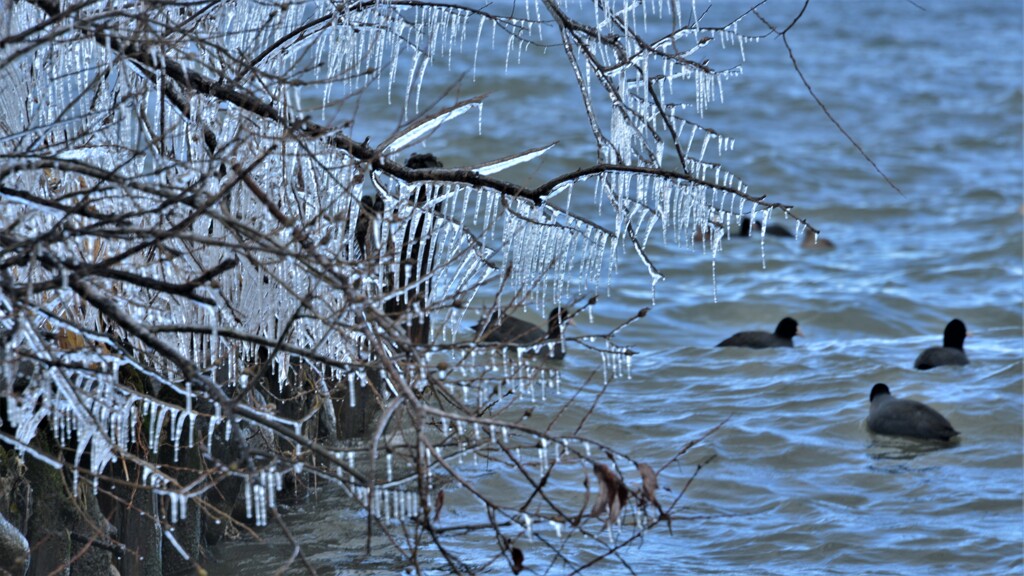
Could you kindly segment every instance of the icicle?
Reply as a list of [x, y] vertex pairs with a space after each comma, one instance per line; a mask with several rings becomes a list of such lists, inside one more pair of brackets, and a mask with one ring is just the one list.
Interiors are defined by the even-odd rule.
[[540, 446], [538, 449], [538, 462], [541, 473], [546, 473], [547, 469], [547, 447], [548, 443], [546, 438], [540, 438]]
[[[191, 557], [178, 542], [173, 535], [173, 530], [169, 529], [165, 529], [163, 532], [164, 537], [170, 542], [182, 559], [186, 561], [191, 561]], [[144, 559], [140, 556], [139, 558], [140, 562]]]
[[252, 486], [249, 477], [246, 475], [244, 483], [243, 490], [245, 498], [245, 516], [248, 520], [252, 518], [253, 510], [253, 505]]
[[562, 537], [562, 531], [563, 525], [561, 522], [557, 522], [553, 520], [548, 522], [555, 531], [556, 538], [561, 539]]

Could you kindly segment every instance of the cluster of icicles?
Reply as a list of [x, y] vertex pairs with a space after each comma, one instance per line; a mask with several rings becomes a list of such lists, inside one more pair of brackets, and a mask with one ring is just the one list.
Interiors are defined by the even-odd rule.
[[[26, 378], [30, 380], [23, 393], [8, 396], [4, 422], [15, 430], [15, 436], [2, 438], [24, 456], [26, 452], [39, 461], [60, 469], [63, 464], [36, 448], [32, 441], [44, 420], [49, 421], [54, 437], [60, 446], [75, 448], [75, 456], [71, 466], [74, 489], [81, 489], [79, 478], [83, 456], [88, 452], [89, 470], [94, 495], [98, 493], [103, 472], [122, 455], [130, 452], [141, 422], [147, 422], [148, 451], [157, 454], [162, 440], [168, 440], [173, 447], [173, 463], [177, 463], [182, 446], [191, 448], [195, 446], [197, 420], [208, 420], [206, 454], [211, 452], [215, 428], [223, 426], [226, 438], [230, 438], [232, 421], [221, 417], [219, 409], [212, 415], [201, 415], [190, 407], [175, 406], [135, 392], [117, 383], [117, 365], [109, 363], [110, 359], [94, 355], [89, 359], [105, 369], [76, 371], [69, 369], [49, 368], [35, 374], [18, 374], [20, 365], [12, 349], [25, 344], [24, 331], [17, 331], [3, 351], [3, 379], [7, 384]], [[245, 475], [244, 491], [247, 517], [262, 525], [266, 523], [268, 509], [275, 506], [275, 495], [282, 487], [284, 471], [265, 470]], [[203, 490], [193, 487], [195, 493], [189, 493], [163, 472], [157, 464], [134, 459], [142, 466], [140, 483], [169, 500], [168, 519], [172, 524], [185, 517], [188, 501]], [[298, 424], [269, 414], [266, 416], [298, 429]]]
[[[157, 453], [162, 442], [170, 442], [175, 464], [182, 449], [195, 447], [197, 423], [205, 424], [205, 453], [212, 453], [212, 442], [219, 426], [228, 440], [233, 432], [233, 421], [222, 416], [219, 404], [212, 414], [201, 414], [192, 408], [162, 402], [141, 394], [118, 382], [119, 363], [108, 357], [80, 352], [81, 358], [104, 369], [78, 371], [52, 368], [31, 376], [23, 394], [8, 397], [6, 422], [16, 430], [16, 438], [4, 438], [20, 451], [60, 469], [61, 463], [32, 447], [31, 442], [43, 420], [49, 421], [58, 444], [75, 449], [73, 486], [80, 487], [78, 477], [84, 453], [89, 452], [89, 473], [94, 493], [98, 492], [102, 473], [137, 441], [136, 432], [145, 421], [149, 453]], [[508, 376], [509, 388], [520, 398], [544, 402], [548, 394], [561, 395], [559, 370], [539, 368], [508, 355], [516, 353], [503, 350], [499, 353], [475, 351], [482, 363], [473, 368], [460, 367], [451, 374], [472, 378], [479, 369]], [[272, 509], [287, 472], [301, 473], [301, 463], [289, 469], [271, 468], [244, 474], [245, 515], [259, 525], [266, 524], [268, 509]], [[469, 454], [475, 463], [477, 450], [498, 440], [509, 443], [509, 428], [455, 417], [441, 419], [440, 429], [452, 432], [458, 441], [454, 454], [460, 465]], [[169, 500], [169, 522], [174, 523], [186, 515], [188, 499], [203, 491], [193, 486], [194, 494], [184, 491], [154, 463], [139, 462], [143, 467], [141, 482]], [[3, 352], [4, 381], [13, 382], [19, 378], [15, 351], [36, 339], [34, 331], [17, 330]], [[409, 503], [396, 496], [387, 496], [388, 487], [382, 487], [382, 499], [374, 502], [374, 511], [384, 517], [401, 517]], [[480, 386], [446, 383], [449, 392], [469, 405], [484, 406], [487, 401]], [[606, 363], [605, 378], [618, 378], [628, 371], [629, 355], [609, 353]], [[548, 440], [542, 439], [536, 454], [536, 463], [543, 471], [553, 457], [556, 462], [572, 441], [564, 441], [551, 457]], [[336, 476], [358, 494], [364, 494], [367, 488], [338, 468]], [[386, 455], [387, 483], [401, 484], [393, 470], [393, 454]], [[264, 417], [300, 431], [300, 424], [268, 413]], [[340, 455], [352, 468], [355, 464], [354, 451]], [[590, 445], [582, 441], [583, 450], [590, 455]], [[349, 384], [366, 385], [359, 378]], [[518, 458], [523, 458], [519, 448], [514, 449]]]
[[[658, 224], [663, 238], [682, 244], [692, 243], [692, 230], [706, 228], [709, 220], [721, 224], [743, 208], [743, 202], [716, 187], [746, 187], [703, 157], [716, 140], [719, 154], [731, 148], [732, 141], [676, 117], [675, 131], [688, 136], [687, 156], [697, 141], [700, 149], [685, 169], [713, 186], [612, 173], [562, 184], [550, 195], [564, 198], [564, 210], [515, 198], [503, 205], [501, 193], [456, 184], [428, 185], [428, 205], [414, 206], [408, 201], [417, 187], [386, 179], [385, 212], [414, 227], [422, 223], [433, 230], [433, 242], [416, 252], [417, 265], [425, 260], [434, 273], [428, 310], [435, 301], [470, 300], [491, 275], [508, 270], [508, 292], [533, 291], [537, 310], [588, 292], [609, 281], [624, 241], [643, 249]], [[321, 142], [290, 142], [282, 125], [249, 119], [241, 109], [195, 97], [189, 118], [168, 118], [162, 139], [180, 162], [202, 167], [201, 127], [211, 127], [231, 148], [226, 152], [241, 158], [259, 155], [267, 141], [280, 142], [280, 152], [267, 155], [251, 173], [279, 206], [288, 206], [291, 216], [318, 237], [312, 238], [327, 256], [351, 259], [360, 195], [377, 193], [352, 162], [338, 162], [338, 152]], [[310, 4], [305, 9], [278, 10], [272, 5], [238, 1], [219, 4], [196, 23], [201, 32], [230, 41], [235, 48], [257, 53], [280, 33], [327, 15], [319, 32], [302, 35], [293, 41], [316, 43], [312, 53], [328, 61], [327, 76], [369, 65], [390, 70], [386, 87], [389, 94], [404, 54], [425, 52], [450, 60], [469, 36], [467, 12], [452, 9], [410, 10], [383, 3], [365, 6], [358, 14], [337, 13], [334, 5]], [[275, 257], [242, 260], [212, 296], [230, 303], [245, 302], [240, 318], [224, 318], [222, 312], [169, 298], [120, 297], [131, 316], [158, 323], [163, 321], [212, 327], [210, 339], [179, 334], [168, 338], [182, 351], [197, 340], [196, 358], [209, 359], [218, 348], [216, 328], [224, 322], [241, 322], [236, 328], [268, 338], [279, 338], [281, 319], [274, 311], [294, 309], [294, 298], [279, 288], [279, 283], [301, 287], [314, 295], [312, 318], [332, 318], [347, 306], [330, 283]], [[114, 110], [117, 121], [80, 126], [92, 132], [87, 158], [101, 165], [117, 165], [126, 179], [158, 172], [155, 185], [171, 188], [205, 186], [212, 196], [222, 184], [180, 164], [155, 171], [142, 160], [130, 161], [120, 144], [147, 130], [146, 124], [110, 91], [98, 91], [96, 105]], [[57, 120], [52, 111], [74, 109], [79, 93], [91, 87], [91, 70], [125, 66], [100, 45], [83, 41], [57, 53], [40, 50], [35, 66], [45, 66], [66, 80], [23, 88], [42, 95], [35, 115], [17, 111], [16, 129], [31, 130]], [[201, 274], [230, 256], [220, 246], [168, 241], [167, 247], [190, 254], [193, 260], [151, 263], [142, 258], [127, 264], [149, 276], [173, 282]], [[231, 194], [227, 197], [224, 212], [255, 228], [278, 245], [286, 246], [293, 236], [268, 222], [265, 207], [245, 194]], [[330, 324], [305, 318], [298, 321], [296, 346], [322, 345], [324, 353], [344, 360], [353, 356], [353, 348]], [[610, 200], [615, 204], [614, 226], [610, 231], [574, 218], [569, 211], [574, 188], [591, 188], [599, 207]], [[646, 135], [630, 132], [631, 122], [613, 122], [612, 139], [623, 163], [639, 160], [628, 155]], [[125, 250], [128, 245], [105, 239], [103, 246], [56, 245], [59, 251], [85, 260]], [[436, 321], [442, 341], [452, 341], [463, 323], [463, 308], [443, 306]], [[721, 92], [721, 77], [683, 66], [698, 79], [697, 106]], [[277, 51], [263, 64], [269, 72], [287, 73], [303, 51], [296, 45]], [[706, 35], [744, 46], [734, 24], [727, 30], [686, 29], [661, 43]], [[620, 8], [640, 27], [649, 15], [669, 13], [669, 2], [655, 2], [650, 7], [624, 2]], [[525, 36], [540, 29], [541, 2], [527, 2], [524, 19], [506, 19]], [[380, 242], [404, 254], [402, 230], [379, 219]], [[61, 214], [38, 213], [23, 220], [26, 235], [48, 229]], [[126, 68], [118, 77], [134, 84], [132, 91], [160, 100], [159, 84], [144, 83]], [[195, 227], [216, 240], [232, 237], [220, 220], [201, 218]], [[74, 175], [57, 176], [58, 181], [21, 182], [28, 188], [78, 189]], [[380, 286], [406, 262], [384, 259], [371, 275]], [[671, 89], [679, 62], [664, 59], [658, 89]], [[370, 35], [353, 33], [348, 16], [388, 36], [364, 46]], [[430, 62], [419, 63], [414, 55], [413, 74], [407, 85], [418, 86]], [[482, 20], [469, 49], [478, 50], [485, 21], [497, 35], [499, 19]], [[715, 227], [707, 243], [714, 257], [721, 245], [722, 227]], [[110, 198], [95, 204], [100, 209], [123, 210], [122, 199]], [[131, 199], [145, 208], [167, 201], [163, 196]], [[598, 30], [612, 25], [605, 14], [593, 10]], [[213, 70], [216, 55], [200, 50], [190, 60], [209, 58]], [[358, 87], [325, 82], [325, 99], [331, 90]], [[31, 19], [20, 11], [15, 28], [30, 26]], [[12, 221], [27, 215], [25, 210], [4, 210]], [[33, 100], [13, 89], [9, 100]], [[698, 13], [695, 5], [675, 7], [677, 11]], [[649, 267], [653, 284], [662, 278], [653, 266]], [[615, 57], [606, 46], [598, 45], [604, 57]], [[649, 118], [662, 121], [644, 101]], [[479, 227], [485, 232], [479, 239], [468, 231]], [[338, 219], [350, 224], [335, 234]], [[500, 249], [501, 263], [490, 261]], [[706, 76], [719, 83], [713, 91]]]
[[[107, 295], [142, 325], [209, 326], [209, 334], [174, 332], [157, 336], [206, 369], [225, 356], [255, 358], [256, 348], [220, 337], [226, 328], [274, 341], [283, 335], [281, 310], [294, 310], [299, 302], [280, 285], [296, 286], [312, 310], [292, 325], [288, 345], [354, 364], [365, 361], [363, 342], [342, 330], [358, 313], [321, 274], [325, 270], [358, 277], [365, 270], [354, 263], [359, 196], [381, 194], [384, 208], [373, 234], [393, 255], [404, 253], [404, 229], [421, 224], [433, 231], [428, 249], [420, 246], [415, 259], [434, 271], [426, 308], [458, 299], [470, 302], [491, 276], [506, 273], [508, 293], [537, 292], [533, 305], [542, 310], [609, 283], [616, 257], [631, 234], [641, 250], [659, 225], [663, 236], [680, 244], [692, 243], [692, 231], [744, 211], [743, 200], [718, 188], [746, 188], [704, 155], [708, 150], [729, 151], [733, 142], [676, 117], [672, 129], [688, 136], [686, 171], [715, 186], [617, 174], [567, 182], [551, 192], [566, 208], [557, 208], [462, 185], [428, 183], [425, 205], [409, 203], [420, 187], [383, 177], [383, 191], [375, 188], [356, 162], [321, 141], [291, 142], [284, 126], [248, 117], [243, 110], [197, 96], [191, 98], [188, 116], [168, 116], [160, 142], [171, 154], [153, 149], [137, 155], [123, 147], [151, 128], [121, 93], [137, 94], [140, 101], [163, 101], [162, 82], [150, 82], [104, 46], [84, 38], [41, 49], [1, 71], [9, 88], [0, 94], [0, 120], [17, 134], [34, 134], [33, 138], [5, 140], [5, 151], [17, 152], [41, 138], [60, 142], [64, 132], [90, 135], [87, 147], [60, 152], [62, 160], [82, 160], [98, 166], [118, 166], [120, 179], [167, 192], [149, 196], [135, 189], [112, 193], [92, 206], [98, 211], [147, 213], [184, 188], [213, 197], [224, 183], [210, 177], [215, 162], [202, 145], [202, 128], [211, 128], [243, 166], [273, 143], [280, 145], [250, 173], [295, 222], [301, 222], [322, 257], [315, 272], [279, 258], [272, 248], [293, 247], [296, 231], [269, 221], [265, 206], [242, 192], [229, 195], [219, 210], [256, 230], [268, 242], [265, 254], [242, 260], [205, 294], [224, 306], [211, 306], [122, 286]], [[75, 487], [81, 458], [89, 451], [89, 473], [96, 491], [101, 473], [134, 443], [139, 423], [148, 419], [151, 453], [166, 425], [176, 461], [181, 443], [194, 446], [196, 421], [206, 419], [208, 440], [221, 425], [230, 436], [232, 420], [165, 403], [131, 391], [117, 382], [119, 359], [105, 354], [55, 349], [31, 328], [60, 318], [93, 347], [104, 330], [142, 349], [134, 334], [109, 327], [93, 309], [83, 311], [65, 286], [51, 299], [35, 299], [36, 315], [12, 318], [23, 306], [2, 296], [3, 330], [12, 334], [3, 351], [4, 382], [18, 380], [18, 349], [27, 350], [49, 365], [33, 376], [22, 394], [8, 399], [7, 422], [17, 433], [3, 440], [45, 462], [61, 465], [30, 445], [43, 420], [48, 418], [61, 445], [75, 447]], [[231, 1], [217, 4], [196, 21], [196, 31], [229, 44], [223, 53], [257, 54], [282, 33], [323, 16], [318, 31], [300, 35], [258, 65], [263, 71], [287, 77], [302, 54], [311, 54], [327, 76], [344, 80], [325, 83], [324, 103], [361, 89], [364, 76], [347, 72], [375, 67], [389, 99], [395, 86], [405, 81], [404, 102], [416, 108], [426, 69], [469, 46], [477, 52], [489, 26], [492, 43], [502, 29], [500, 20], [472, 19], [467, 12], [445, 8], [412, 11], [380, 1], [355, 14], [339, 13], [337, 3], [312, 3], [283, 10], [271, 3]], [[722, 94], [723, 76], [666, 59], [654, 64], [643, 57], [608, 73], [622, 78], [623, 93], [653, 130], [664, 128], [651, 100], [635, 101], [628, 87], [654, 75], [663, 101], [673, 93], [675, 80], [693, 81], [697, 114]], [[177, 284], [196, 277], [233, 255], [220, 244], [233, 234], [221, 218], [201, 217], [194, 226], [213, 241], [167, 240], [166, 249], [190, 255], [191, 260], [130, 259], [122, 265], [145, 276]], [[66, 212], [0, 199], [0, 221], [18, 223], [10, 232], [34, 238], [68, 216]], [[658, 165], [665, 150], [659, 142], [653, 156], [632, 155], [648, 146], [649, 134], [615, 112], [611, 140], [619, 162]], [[246, 515], [264, 525], [286, 470], [266, 470], [245, 476]], [[109, 238], [84, 244], [58, 239], [45, 248], [60, 257], [89, 263], [129, 249], [131, 242]], [[76, 173], [26, 171], [6, 184], [73, 195], [93, 187]], [[592, 191], [598, 205], [613, 203], [614, 225], [607, 230], [571, 215], [574, 190]], [[142, 482], [170, 500], [170, 522], [184, 517], [188, 499], [155, 464], [146, 464]], [[199, 73], [220, 69], [220, 52], [186, 44], [154, 43], [168, 50], [162, 57], [191, 62]], [[508, 37], [508, 62], [528, 46], [522, 39], [541, 33], [542, 2], [527, 1], [527, 18], [503, 20], [523, 32]], [[629, 14], [638, 30], [648, 13], [669, 12], [669, 2], [617, 3], [594, 16], [598, 31], [609, 29], [608, 13]], [[438, 305], [434, 337], [449, 344], [465, 338], [465, 309]], [[414, 510], [409, 493], [383, 488], [373, 512], [383, 517], [400, 517]], [[32, 28], [40, 14], [21, 3], [2, 9], [11, 31]], [[368, 285], [383, 286], [407, 264], [387, 256], [365, 275]], [[606, 380], [629, 374], [629, 355], [613, 349], [601, 354]], [[664, 42], [707, 36], [744, 46], [736, 30], [714, 31], [693, 27]], [[480, 425], [456, 420], [457, 432], [468, 437], [459, 459], [481, 440]], [[508, 364], [507, 352], [467, 351], [489, 370]], [[542, 381], [538, 396], [531, 377], [517, 380], [520, 396], [545, 401], [550, 388]], [[156, 228], [181, 216], [178, 209], [138, 219], [138, 228]], [[31, 267], [10, 272], [17, 281], [47, 281], [49, 272]], [[170, 365], [135, 368], [171, 387]], [[95, 80], [106, 70], [128, 87], [118, 92]], [[227, 363], [226, 382], [242, 382], [241, 360]], [[147, 5], [147, 22], [175, 21], [173, 16]], [[142, 4], [116, 1], [103, 10], [139, 10]], [[299, 95], [281, 89], [282, 105], [295, 107]], [[546, 467], [550, 457], [546, 440], [537, 451], [537, 461]], [[451, 388], [467, 398], [480, 389], [453, 383]], [[104, 369], [77, 370], [52, 366], [72, 362]], [[721, 248], [721, 231], [709, 240], [713, 255]], [[597, 45], [601, 58], [617, 58], [607, 46]], [[589, 77], [596, 73], [587, 62], [579, 74]], [[187, 387], [181, 391], [190, 403], [195, 392]], [[508, 435], [503, 429], [488, 431], [491, 437]], [[277, 369], [283, 387], [288, 370]], [[81, 103], [112, 114], [96, 114]], [[651, 266], [652, 283], [661, 278]]]

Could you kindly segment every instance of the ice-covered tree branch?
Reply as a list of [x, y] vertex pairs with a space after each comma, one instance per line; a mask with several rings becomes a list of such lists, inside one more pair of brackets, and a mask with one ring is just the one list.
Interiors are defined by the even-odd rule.
[[[693, 12], [692, 3], [573, 6], [554, 2], [468, 6], [420, 1], [332, 3], [235, 1], [211, 4], [17, 0], [0, 5], [0, 241], [0, 450], [71, 490], [49, 492], [60, 507], [83, 501], [82, 521], [117, 523], [96, 546], [72, 546], [72, 535], [19, 521], [53, 571], [122, 548], [121, 572], [155, 574], [203, 565], [204, 544], [221, 538], [226, 527], [199, 521], [210, 517], [255, 531], [274, 519], [279, 498], [301, 498], [321, 483], [343, 494], [365, 517], [365, 538], [381, 533], [409, 567], [422, 571], [433, 554], [461, 573], [458, 534], [486, 531], [494, 537], [493, 559], [521, 570], [526, 559], [516, 539], [533, 537], [539, 521], [560, 531], [548, 544], [549, 563], [580, 571], [592, 564], [561, 544], [564, 534], [624, 563], [623, 549], [679, 512], [678, 504], [657, 501], [658, 487], [686, 481], [674, 473], [688, 446], [658, 465], [588, 436], [588, 422], [605, 390], [630, 374], [632, 351], [615, 340], [648, 310], [580, 335], [564, 332], [612, 283], [620, 259], [637, 257], [655, 282], [661, 279], [652, 242], [661, 237], [671, 250], [690, 250], [695, 231], [713, 229], [707, 247], [717, 256], [731, 221], [791, 206], [752, 192], [725, 167], [732, 140], [701, 123], [702, 110], [720, 99], [724, 80], [739, 73], [738, 63], [714, 69], [703, 51], [743, 52], [740, 19], [718, 28], [662, 17]], [[526, 50], [551, 49], [574, 80], [590, 140], [573, 168], [540, 175], [531, 184], [506, 173], [560, 152], [562, 137], [516, 144], [463, 166], [453, 165], [435, 143], [475, 113], [484, 132], [489, 89], [449, 96], [484, 53], [500, 51], [507, 66]], [[579, 383], [559, 370], [565, 352], [589, 355], [598, 375]], [[548, 325], [500, 329], [511, 313], [527, 308], [546, 318]], [[482, 462], [501, 470], [500, 489], [478, 485], [473, 469]], [[447, 493], [468, 497], [458, 521], [442, 514]], [[384, 136], [361, 133], [366, 120], [399, 128]], [[573, 421], [567, 408], [579, 404], [585, 415]], [[433, 80], [449, 68], [460, 81]], [[549, 394], [562, 405], [549, 411]]]

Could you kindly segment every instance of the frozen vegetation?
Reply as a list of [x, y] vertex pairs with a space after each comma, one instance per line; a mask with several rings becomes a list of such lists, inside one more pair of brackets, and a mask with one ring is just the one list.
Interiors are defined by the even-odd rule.
[[[581, 321], [612, 280], [620, 258], [641, 258], [654, 288], [662, 279], [648, 243], [717, 251], [740, 216], [790, 210], [754, 195], [721, 164], [734, 142], [701, 123], [703, 110], [719, 101], [755, 38], [740, 32], [750, 13], [720, 28], [702, 25], [703, 2], [554, 2], [454, 4], [423, 2], [176, 2], [13, 0], [0, 4], [0, 386], [3, 390], [0, 477], [29, 479], [7, 495], [5, 533], [22, 532], [33, 545], [32, 573], [85, 562], [115, 562], [123, 573], [155, 574], [203, 565], [203, 544], [215, 542], [228, 526], [272, 524], [278, 499], [299, 497], [315, 484], [341, 490], [368, 513], [367, 534], [384, 532], [392, 551], [418, 570], [429, 555], [467, 571], [448, 546], [465, 531], [493, 531], [498, 537], [493, 561], [523, 567], [517, 542], [541, 523], [615, 561], [617, 549], [652, 529], [670, 529], [674, 501], [657, 502], [657, 474], [672, 462], [651, 466], [585, 437], [584, 422], [536, 428], [521, 416], [538, 402], [570, 403], [554, 363], [543, 358], [552, 341], [516, 348], [476, 339], [464, 326], [497, 310], [543, 314], [558, 303]], [[592, 140], [585, 167], [530, 186], [500, 177], [507, 169], [542, 158], [551, 142], [465, 167], [448, 166], [430, 141], [453, 122], [484, 122], [485, 93], [430, 104], [422, 91], [427, 74], [446, 74], [485, 51], [501, 51], [512, 64], [527, 50], [560, 60], [576, 80]], [[603, 363], [597, 388], [629, 377], [631, 351], [615, 342], [615, 331], [568, 338], [567, 348]], [[374, 143], [348, 129], [364, 93], [387, 102], [402, 128]], [[445, 495], [457, 488], [473, 496], [489, 523], [437, 531]], [[499, 495], [478, 491], [465, 469], [482, 460], [499, 462], [517, 489]], [[545, 483], [562, 475], [593, 477], [587, 507], [546, 493]], [[553, 542], [549, 562], [585, 567]], [[63, 512], [29, 518], [48, 499]], [[69, 515], [76, 520], [54, 538], [52, 522]], [[475, 77], [502, 71], [472, 69]]]

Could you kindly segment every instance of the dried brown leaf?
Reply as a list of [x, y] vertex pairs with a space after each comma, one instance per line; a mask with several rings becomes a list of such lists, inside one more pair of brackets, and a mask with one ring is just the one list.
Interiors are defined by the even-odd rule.
[[658, 486], [657, 475], [653, 468], [647, 464], [643, 463], [638, 463], [637, 468], [640, 473], [642, 480], [642, 488], [641, 492], [642, 498], [660, 508], [657, 498], [656, 493]]
[[435, 497], [434, 506], [435, 511], [434, 516], [433, 522], [436, 523], [439, 521], [443, 506], [445, 501], [444, 491], [443, 489], [439, 490]]
[[591, 511], [591, 516], [597, 516], [603, 513], [608, 507], [611, 500], [611, 495], [616, 493], [615, 484], [615, 475], [605, 464], [595, 463], [593, 469], [597, 480], [599, 492], [598, 496]]
[[616, 493], [609, 511], [609, 515], [605, 525], [607, 526], [616, 522], [621, 512], [625, 507], [628, 500], [628, 490], [625, 483], [620, 479], [616, 478], [618, 483]]
[[584, 500], [580, 508], [579, 514], [572, 520], [572, 525], [577, 527], [580, 523], [585, 513], [590, 497], [590, 489], [589, 476], [585, 471], [583, 482], [585, 490]]
[[605, 525], [616, 522], [628, 499], [628, 490], [624, 482], [606, 465], [594, 463], [594, 471], [598, 480], [600, 491], [596, 502], [591, 512], [596, 517], [606, 510], [609, 512]]

